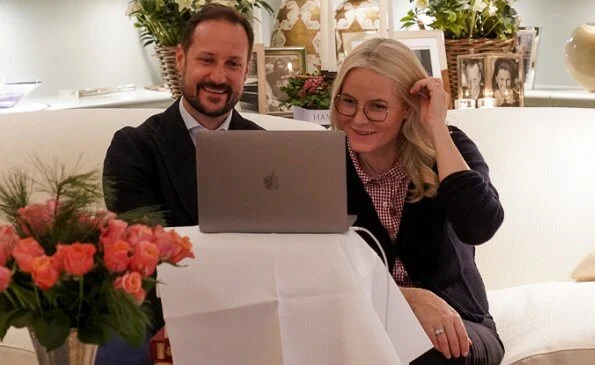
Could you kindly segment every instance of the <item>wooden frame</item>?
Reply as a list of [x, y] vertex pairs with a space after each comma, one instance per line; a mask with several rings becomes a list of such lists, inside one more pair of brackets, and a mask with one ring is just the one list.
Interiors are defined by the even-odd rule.
[[521, 54], [511, 53], [486, 53], [487, 77], [486, 96], [490, 96], [496, 98], [496, 106], [501, 107], [520, 107], [524, 106], [524, 97], [523, 58]]
[[254, 111], [260, 113], [266, 113], [265, 77], [264, 56], [264, 44], [260, 43], [255, 43], [253, 47], [252, 54], [248, 67], [248, 71], [242, 95], [239, 102], [241, 111]]
[[291, 114], [291, 107], [282, 105], [282, 101], [287, 96], [279, 89], [287, 83], [287, 79], [293, 75], [306, 73], [306, 56], [305, 47], [283, 47], [279, 48], [265, 48], [264, 52], [265, 88], [265, 93], [266, 99], [265, 104], [266, 108], [265, 112], [269, 114], [279, 114], [284, 115]]

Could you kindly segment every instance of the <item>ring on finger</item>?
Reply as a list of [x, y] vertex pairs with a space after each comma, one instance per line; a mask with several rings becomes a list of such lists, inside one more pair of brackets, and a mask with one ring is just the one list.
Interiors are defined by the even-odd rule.
[[437, 328], [439, 329], [435, 329], [434, 334], [436, 337], [444, 333], [445, 333], [445, 329], [443, 328]]

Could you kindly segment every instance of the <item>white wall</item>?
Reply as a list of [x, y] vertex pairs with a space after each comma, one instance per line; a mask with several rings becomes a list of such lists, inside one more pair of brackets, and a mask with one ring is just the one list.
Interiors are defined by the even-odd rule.
[[44, 96], [55, 95], [60, 89], [72, 89], [106, 87], [135, 82], [139, 87], [160, 83], [158, 71], [152, 64], [151, 50], [145, 50], [139, 42], [137, 30], [133, 26], [133, 21], [124, 15], [128, 0], [81, 1], [77, 0], [1, 0], [0, 5], [0, 72], [7, 78], [18, 78], [35, 77], [42, 80], [42, 85], [30, 96]]
[[[35, 77], [42, 80], [42, 84], [31, 96], [49, 96], [57, 94], [58, 90], [114, 86], [119, 84], [134, 83], [140, 87], [161, 83], [152, 48], [143, 48], [138, 39], [138, 33], [131, 20], [124, 15], [128, 0], [108, 0], [94, 1], [72, 0], [0, 0], [0, 73], [9, 78]], [[595, 0], [518, 0], [517, 7], [525, 25], [537, 25], [543, 27], [542, 41], [537, 62], [536, 85], [577, 85], [566, 70], [563, 57], [563, 49], [565, 41], [575, 27], [587, 21], [595, 21]], [[273, 21], [265, 14], [266, 18], [262, 19], [263, 43], [269, 44]], [[406, 11], [408, 0], [397, 0], [394, 6], [396, 23]], [[269, 0], [270, 5], [276, 10], [283, 0]], [[330, 8], [334, 10], [341, 0], [322, 0], [330, 2]]]
[[571, 77], [566, 68], [564, 60], [564, 47], [566, 41], [574, 29], [585, 22], [595, 22], [595, 0], [518, 0], [516, 7], [521, 18], [521, 25], [542, 27], [542, 36], [536, 66], [536, 77], [535, 81], [536, 87], [547, 85], [567, 85], [580, 86], [577, 82]]

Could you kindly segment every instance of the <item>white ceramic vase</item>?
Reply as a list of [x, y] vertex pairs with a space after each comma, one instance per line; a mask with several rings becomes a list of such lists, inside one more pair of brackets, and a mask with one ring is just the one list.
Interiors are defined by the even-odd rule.
[[595, 92], [595, 23], [586, 23], [575, 29], [566, 43], [565, 50], [565, 59], [566, 65], [572, 77], [588, 91]]

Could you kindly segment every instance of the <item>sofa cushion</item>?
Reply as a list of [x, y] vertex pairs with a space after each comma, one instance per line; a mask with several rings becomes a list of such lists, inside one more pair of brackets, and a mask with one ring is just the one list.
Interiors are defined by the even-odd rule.
[[591, 253], [584, 258], [574, 270], [571, 275], [572, 278], [578, 281], [595, 281], [595, 253]]
[[531, 284], [488, 292], [491, 312], [495, 320], [506, 351], [502, 364], [529, 365], [571, 364], [575, 365], [588, 364], [595, 364], [595, 312], [593, 308], [595, 301], [595, 282], [576, 283], [570, 282], [552, 282], [548, 283]]

